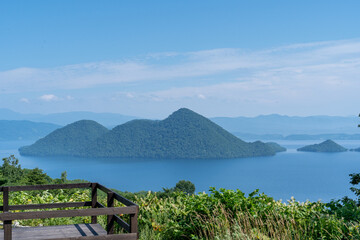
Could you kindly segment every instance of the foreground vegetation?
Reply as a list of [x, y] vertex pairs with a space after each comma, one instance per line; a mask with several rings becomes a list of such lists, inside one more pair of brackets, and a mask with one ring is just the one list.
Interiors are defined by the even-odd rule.
[[[231, 190], [210, 188], [209, 194], [204, 193], [194, 194], [194, 186], [189, 182], [181, 181], [173, 189], [165, 189], [160, 192], [120, 193], [137, 203], [140, 207], [139, 221], [140, 239], [250, 239], [260, 239], [264, 240], [279, 239], [360, 239], [360, 212], [358, 200], [346, 198], [328, 203], [314, 202], [299, 203], [293, 199], [285, 203], [255, 191], [247, 196], [239, 190]], [[68, 191], [18, 192], [11, 193], [11, 204], [26, 204], [86, 201], [90, 201], [90, 192], [86, 190], [78, 190]], [[30, 170], [22, 169], [14, 157], [5, 159], [0, 171], [3, 181], [9, 176], [9, 172], [17, 171], [17, 178], [9, 179], [5, 185], [24, 184], [54, 183], [68, 182], [65, 172], [60, 179], [52, 179], [39, 169], [35, 173]], [[91, 218], [85, 217], [70, 218], [26, 220], [19, 222], [20, 225], [32, 226], [80, 223], [89, 223]], [[351, 177], [351, 182], [354, 186], [352, 189], [358, 197], [360, 192], [355, 186], [360, 182], [360, 175], [354, 173]], [[100, 202], [106, 203], [105, 196], [99, 195]], [[98, 221], [105, 226], [105, 218], [101, 217]]]

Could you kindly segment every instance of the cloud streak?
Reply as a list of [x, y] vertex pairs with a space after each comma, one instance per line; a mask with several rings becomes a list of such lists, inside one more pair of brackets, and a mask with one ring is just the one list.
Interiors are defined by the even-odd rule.
[[[168, 100], [177, 101], [192, 99], [199, 101], [234, 101], [253, 104], [254, 107], [262, 105], [280, 104], [309, 106], [312, 102], [324, 103], [323, 98], [330, 98], [341, 93], [344, 99], [336, 99], [344, 104], [356, 97], [360, 89], [360, 38], [351, 40], [318, 42], [302, 44], [297, 44], [256, 51], [237, 49], [215, 49], [203, 51], [179, 53], [174, 52], [149, 54], [145, 56], [118, 62], [106, 62], [78, 64], [45, 69], [23, 68], [0, 72], [0, 81], [3, 93], [48, 92], [53, 91], [62, 91], [67, 92], [76, 90], [106, 88], [114, 92], [110, 100], [124, 99], [135, 101], [152, 101], [157, 103]], [[115, 88], [119, 89], [125, 84], [131, 83], [142, 86], [134, 90], [116, 93]], [[49, 102], [61, 99], [53, 94], [45, 94], [39, 99]], [[66, 99], [73, 100], [73, 96]]]

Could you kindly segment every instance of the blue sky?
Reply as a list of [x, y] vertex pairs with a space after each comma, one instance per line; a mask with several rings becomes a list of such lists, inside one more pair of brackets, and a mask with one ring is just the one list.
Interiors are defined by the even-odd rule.
[[360, 68], [360, 1], [256, 1], [88, 1], [0, 1], [0, 107], [28, 113], [46, 113], [72, 111], [114, 112], [137, 116], [162, 118], [181, 107], [187, 107], [207, 116], [250, 116], [275, 113], [290, 115], [355, 115], [359, 112]]

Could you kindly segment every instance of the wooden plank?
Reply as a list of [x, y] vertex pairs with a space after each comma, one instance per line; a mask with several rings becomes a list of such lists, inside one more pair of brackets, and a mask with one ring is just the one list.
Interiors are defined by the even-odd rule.
[[113, 235], [97, 236], [81, 237], [71, 238], [67, 238], [55, 239], [58, 240], [136, 240], [138, 239], [136, 234], [130, 233], [125, 234]]
[[123, 229], [129, 233], [130, 233], [131, 229], [130, 231], [130, 225], [122, 219], [120, 217], [116, 216], [114, 216], [115, 220], [119, 226], [123, 228]]
[[100, 184], [97, 184], [97, 188], [106, 193], [110, 192], [114, 192], [113, 191], [106, 187]]
[[3, 210], [4, 212], [8, 212], [9, 210], [9, 187], [3, 187]]
[[116, 193], [115, 194], [115, 199], [119, 201], [127, 206], [131, 206], [136, 205], [136, 204], [120, 195]]
[[138, 223], [137, 218], [138, 214], [136, 213], [134, 214], [130, 214], [130, 232], [133, 233], [138, 233]]
[[[91, 186], [92, 190], [91, 195], [91, 206], [92, 208], [96, 208], [97, 200], [97, 183], [92, 183]], [[91, 223], [93, 224], [97, 223], [97, 216], [91, 216]]]
[[[39, 227], [35, 227], [13, 228], [13, 239], [29, 240], [46, 239], [66, 239], [82, 237], [90, 237], [97, 236], [97, 237], [106, 235], [106, 231], [98, 224], [76, 224], [72, 225], [53, 226]], [[4, 239], [0, 237], [1, 240]]]
[[84, 202], [78, 202], [60, 203], [42, 204], [38, 204], [20, 205], [13, 205], [9, 206], [9, 210], [22, 210], [41, 209], [60, 208], [82, 207], [91, 206], [92, 204], [92, 202], [88, 201]]
[[[120, 226], [126, 230], [128, 232], [130, 232], [130, 225], [124, 221], [124, 220], [117, 216], [113, 216], [115, 217], [115, 220], [119, 225]], [[97, 207], [100, 208], [105, 208], [105, 206], [99, 203], [97, 203]]]
[[[10, 220], [5, 220], [4, 222], [3, 220], [4, 236], [4, 240], [12, 240], [12, 221]], [[3, 187], [3, 214], [6, 214], [9, 210], [9, 187]]]
[[3, 222], [4, 234], [3, 233], [4, 239], [5, 240], [12, 240], [12, 222], [11, 220], [7, 220]]
[[[89, 188], [91, 187], [91, 183], [74, 183], [72, 184], [60, 184], [42, 185], [37, 185], [19, 186], [9, 186], [9, 191], [23, 191], [42, 190], [48, 190], [63, 189], [82, 188]], [[5, 187], [0, 187], [0, 191], [3, 191], [3, 188]]]
[[[114, 232], [114, 221], [115, 223], [114, 215], [108, 215], [107, 218], [107, 233], [109, 234], [113, 234]], [[107, 208], [114, 207], [114, 193], [112, 192], [108, 192], [107, 195]]]
[[45, 211], [23, 212], [12, 213], [8, 212], [0, 214], [0, 221], [9, 220], [35, 219], [50, 218], [68, 217], [85, 216], [113, 215], [118, 214], [135, 214], [137, 211], [137, 206], [130, 206], [128, 207], [116, 207], [106, 208], [84, 209], [65, 210]]

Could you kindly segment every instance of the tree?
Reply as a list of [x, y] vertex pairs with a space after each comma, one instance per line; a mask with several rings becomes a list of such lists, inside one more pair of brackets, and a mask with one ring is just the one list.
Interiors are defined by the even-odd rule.
[[0, 168], [0, 172], [2, 176], [1, 182], [1, 185], [6, 184], [8, 185], [17, 183], [21, 181], [23, 177], [23, 170], [21, 169], [21, 165], [19, 164], [19, 160], [13, 155], [11, 155], [11, 156], [7, 158], [3, 158], [3, 164]]
[[358, 173], [352, 173], [354, 174], [349, 174], [350, 178], [350, 184], [354, 185], [349, 189], [358, 197], [357, 202], [357, 204], [360, 205], [360, 189], [355, 187], [353, 187], [359, 184], [360, 182], [360, 174]]
[[61, 181], [62, 183], [66, 183], [67, 181], [67, 172], [65, 171], [61, 173]]
[[195, 185], [190, 181], [180, 180], [176, 185], [174, 189], [174, 191], [180, 192], [184, 192], [188, 194], [194, 194], [195, 190]]
[[26, 177], [27, 178], [27, 182], [26, 183], [30, 185], [46, 184], [50, 182], [51, 180], [51, 178], [45, 173], [42, 172], [44, 171], [38, 168], [34, 168], [36, 169], [31, 169], [28, 173]]

